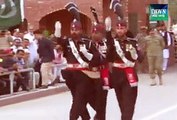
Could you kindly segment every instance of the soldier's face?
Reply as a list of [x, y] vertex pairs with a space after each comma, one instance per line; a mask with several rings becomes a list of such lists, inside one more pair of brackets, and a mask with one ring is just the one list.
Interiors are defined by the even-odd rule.
[[117, 36], [120, 37], [124, 36], [125, 35], [127, 31], [127, 27], [125, 26], [118, 26], [116, 27], [116, 31], [115, 31]]
[[71, 37], [76, 38], [80, 36], [82, 32], [81, 30], [77, 29], [71, 29]]
[[99, 32], [94, 32], [96, 33], [92, 33], [92, 38], [94, 41], [98, 41], [97, 42], [102, 40], [103, 36], [103, 34]]

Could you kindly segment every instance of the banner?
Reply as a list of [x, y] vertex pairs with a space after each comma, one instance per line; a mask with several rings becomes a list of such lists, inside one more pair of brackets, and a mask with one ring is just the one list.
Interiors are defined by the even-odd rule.
[[22, 22], [21, 9], [21, 0], [0, 0], [0, 27], [1, 31], [3, 29], [7, 29], [11, 27], [15, 26], [21, 23]]
[[149, 13], [150, 13], [149, 17], [150, 21], [168, 21], [168, 4], [150, 4], [149, 9]]

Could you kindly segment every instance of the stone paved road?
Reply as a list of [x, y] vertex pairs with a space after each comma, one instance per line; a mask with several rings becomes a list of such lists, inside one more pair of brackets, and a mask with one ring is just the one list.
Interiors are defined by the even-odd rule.
[[[139, 90], [134, 119], [135, 120], [177, 120], [177, 65], [173, 65], [175, 66], [170, 67], [167, 72], [163, 75], [164, 79], [164, 83], [163, 87], [158, 85], [153, 87], [148, 85], [151, 83], [148, 74], [139, 74], [140, 81], [139, 82]], [[71, 97], [69, 92], [65, 92], [59, 94], [46, 97], [34, 100], [24, 102], [12, 105], [6, 106], [0, 108], [0, 120], [68, 120], [69, 109], [71, 104]], [[110, 90], [108, 96], [107, 112], [106, 117], [107, 115], [107, 120], [120, 120], [120, 114], [117, 102], [115, 98], [115, 94], [113, 90]], [[94, 111], [88, 106], [90, 112], [92, 117], [94, 115]]]

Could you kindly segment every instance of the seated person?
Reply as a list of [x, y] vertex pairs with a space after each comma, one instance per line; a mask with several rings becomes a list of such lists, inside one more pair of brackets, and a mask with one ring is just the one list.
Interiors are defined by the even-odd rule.
[[[18, 91], [19, 88], [22, 87], [22, 90], [29, 91], [29, 85], [28, 87], [29, 77], [29, 72], [21, 72], [17, 73], [17, 80], [16, 78], [17, 84], [15, 90], [16, 91]], [[22, 49], [18, 49], [14, 57], [14, 59], [16, 62], [18, 68], [17, 71], [21, 69], [23, 69], [27, 68], [27, 66], [25, 60], [24, 61], [25, 51]]]
[[[1, 52], [0, 55], [0, 62], [1, 74], [4, 72], [15, 70], [17, 70], [17, 65], [14, 59], [13, 60], [13, 56], [12, 51], [8, 50]], [[11, 93], [10, 92], [10, 84], [9, 75], [2, 75], [1, 77], [0, 75], [1, 86], [0, 90], [1, 89], [0, 95], [7, 94]], [[16, 83], [16, 82], [15, 80], [14, 83], [14, 87]]]

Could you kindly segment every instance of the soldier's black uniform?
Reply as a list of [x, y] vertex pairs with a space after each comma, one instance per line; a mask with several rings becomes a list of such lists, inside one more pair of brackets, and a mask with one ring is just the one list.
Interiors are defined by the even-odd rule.
[[[102, 92], [102, 99], [100, 100], [101, 106], [100, 108], [99, 106], [98, 113], [101, 117], [100, 117], [101, 119], [99, 120], [105, 120], [106, 118], [106, 110], [107, 96], [108, 90], [111, 86], [110, 85], [110, 78], [109, 74], [108, 61], [106, 59], [108, 44], [108, 42], [106, 38], [102, 38], [104, 39], [102, 41], [98, 43], [99, 45], [98, 49], [101, 54], [101, 60], [100, 65], [102, 66], [100, 70], [101, 75], [100, 78], [102, 82], [103, 91]], [[107, 78], [108, 80], [106, 84], [106, 81], [104, 79]]]
[[[136, 86], [138, 79], [134, 66], [129, 65], [125, 63], [125, 62], [119, 54], [117, 53], [118, 51], [115, 44], [114, 40], [118, 42], [123, 53], [125, 58], [130, 61], [130, 62], [135, 63], [136, 60], [131, 57], [130, 51], [127, 50], [127, 45], [131, 45], [132, 48], [133, 46], [136, 50], [137, 51], [136, 41], [125, 37], [124, 40], [120, 40], [117, 38], [112, 38], [111, 33], [112, 32], [108, 32], [107, 35], [107, 39], [109, 40], [110, 44], [109, 48], [108, 46], [107, 60], [112, 63], [112, 68], [110, 71], [111, 82], [111, 86], [115, 89], [116, 96], [118, 101], [122, 116], [121, 115], [121, 120], [132, 120], [133, 115], [134, 111], [135, 104], [137, 96], [137, 86]], [[134, 83], [132, 84], [135, 84], [131, 86], [131, 81], [129, 81], [128, 78], [126, 70], [129, 70], [130, 68], [131, 72], [131, 73], [136, 81], [133, 81]]]
[[98, 117], [98, 120], [102, 120], [99, 114], [101, 114], [104, 112], [97, 112], [100, 111], [100, 105], [101, 107], [100, 99], [102, 99], [102, 84], [101, 84], [99, 68], [100, 62], [101, 59], [100, 54], [96, 48], [92, 43], [91, 41], [81, 36], [82, 32], [82, 27], [80, 19], [80, 14], [78, 8], [76, 4], [72, 2], [70, 2], [64, 7], [73, 15], [74, 19], [71, 24], [71, 37], [69, 38], [63, 39], [59, 38], [60, 36], [61, 35], [57, 35], [57, 29], [61, 34], [61, 29], [60, 31], [61, 26], [56, 24], [55, 28], [57, 28], [55, 32], [55, 36], [57, 36], [58, 42], [63, 48], [64, 56], [66, 58], [68, 66], [66, 69], [61, 71], [63, 77], [66, 81], [66, 83], [70, 90], [73, 98], [73, 101], [72, 106], [70, 112], [70, 120], [76, 120], [79, 116], [84, 120], [90, 120], [90, 118], [86, 105], [88, 102], [96, 111], [97, 115], [96, 116], [96, 120]]
[[[83, 120], [87, 120], [91, 119], [86, 108], [86, 104], [89, 102], [92, 107], [96, 110], [101, 109], [97, 107], [102, 103], [99, 102], [102, 97], [102, 86], [101, 81], [99, 77], [92, 78], [90, 77], [94, 77], [96, 72], [99, 71], [99, 67], [101, 58], [100, 59], [100, 54], [96, 48], [90, 40], [85, 38], [81, 38], [78, 42], [75, 41], [71, 38], [62, 39], [57, 37], [58, 41], [58, 45], [59, 43], [63, 48], [64, 52], [64, 56], [66, 59], [69, 67], [64, 70], [62, 70], [62, 75], [65, 80], [66, 80], [66, 84], [71, 91], [72, 97], [73, 97], [73, 101], [72, 106], [70, 112], [70, 120], [77, 120], [78, 117], [81, 116]], [[72, 41], [77, 49], [77, 51], [81, 58], [84, 62], [88, 63], [88, 67], [79, 67], [76, 65], [82, 65], [78, 62], [78, 58], [75, 57], [72, 51], [72, 47], [70, 43]], [[87, 51], [93, 55], [92, 60], [88, 60], [80, 50], [80, 46], [84, 46], [85, 44]], [[92, 71], [91, 75], [87, 75], [90, 73], [85, 72], [85, 70]], [[99, 114], [98, 117], [99, 119]]]

